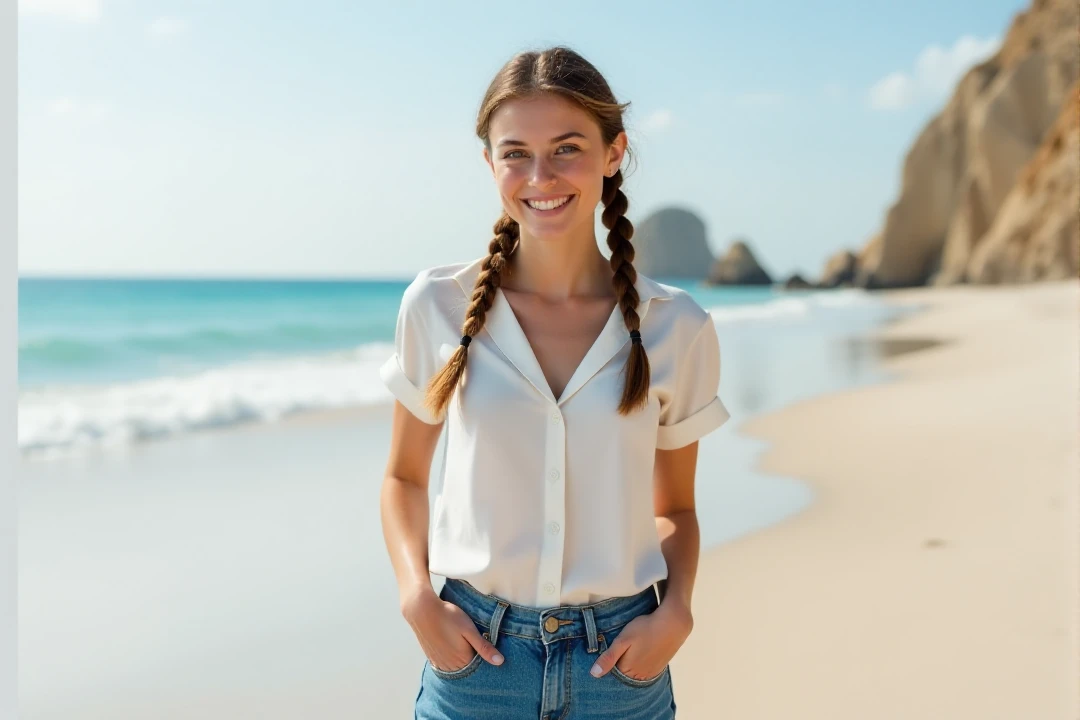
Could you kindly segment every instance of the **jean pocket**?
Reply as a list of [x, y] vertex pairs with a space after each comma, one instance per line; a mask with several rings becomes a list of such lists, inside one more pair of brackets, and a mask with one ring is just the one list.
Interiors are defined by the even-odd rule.
[[[457, 670], [447, 671], [441, 670], [437, 668], [429, 661], [427, 663], [434, 675], [443, 680], [458, 680], [467, 677], [477, 670], [484, 659], [478, 653], [474, 653], [473, 658], [463, 667]], [[484, 631], [483, 636], [485, 640], [489, 640], [489, 634]]]
[[[648, 679], [642, 680], [630, 677], [621, 671], [617, 666], [613, 666], [609, 674], [613, 675], [617, 680], [630, 687], [635, 688], [644, 688], [652, 686], [661, 680], [669, 671], [669, 666], [665, 665], [661, 672], [654, 677]], [[598, 633], [597, 638], [599, 645], [599, 650], [602, 654], [609, 648], [605, 633]], [[608, 631], [612, 636], [613, 642], [618, 633], [618, 631]]]

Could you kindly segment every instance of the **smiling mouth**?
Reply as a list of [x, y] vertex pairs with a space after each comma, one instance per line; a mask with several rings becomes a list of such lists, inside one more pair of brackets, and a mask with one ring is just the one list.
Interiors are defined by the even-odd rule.
[[568, 195], [560, 198], [539, 201], [526, 199], [523, 202], [531, 209], [538, 212], [550, 212], [559, 209], [568, 203], [574, 196]]

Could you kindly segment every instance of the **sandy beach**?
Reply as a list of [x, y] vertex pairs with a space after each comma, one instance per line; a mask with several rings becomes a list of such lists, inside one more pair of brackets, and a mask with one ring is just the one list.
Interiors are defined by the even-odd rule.
[[[1078, 550], [1078, 376], [1078, 283], [1072, 281], [1032, 286], [925, 289], [888, 293], [889, 302], [925, 305], [926, 309], [872, 334], [878, 341], [923, 349], [894, 356], [885, 362], [895, 380], [811, 399], [749, 421], [739, 431], [770, 443], [760, 460], [761, 471], [799, 477], [814, 489], [815, 501], [791, 519], [704, 552], [695, 597], [695, 631], [672, 665], [681, 718], [783, 719], [1062, 720], [1080, 717]], [[699, 465], [699, 486], [722, 469]]]

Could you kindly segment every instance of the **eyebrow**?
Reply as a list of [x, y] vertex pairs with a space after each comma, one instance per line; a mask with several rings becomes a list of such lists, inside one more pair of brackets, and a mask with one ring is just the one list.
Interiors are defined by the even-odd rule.
[[[551, 139], [551, 143], [557, 143], [573, 137], [575, 137], [587, 140], [588, 138], [582, 133], [575, 131], [571, 131]], [[505, 139], [498, 143], [497, 147], [512, 145], [513, 146], [527, 146], [527, 143], [519, 140], [511, 139]]]

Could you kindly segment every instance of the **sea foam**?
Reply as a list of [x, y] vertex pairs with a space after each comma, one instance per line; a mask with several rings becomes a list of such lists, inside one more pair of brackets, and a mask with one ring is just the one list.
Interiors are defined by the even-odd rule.
[[269, 361], [243, 362], [183, 376], [172, 376], [100, 386], [49, 386], [20, 393], [18, 442], [23, 454], [52, 456], [95, 445], [113, 446], [160, 438], [191, 431], [275, 420], [300, 412], [386, 402], [391, 397], [379, 380], [378, 367], [394, 351], [390, 343], [370, 343], [349, 351]]

